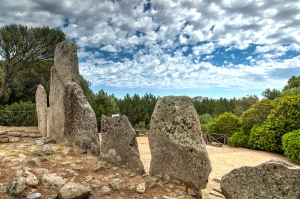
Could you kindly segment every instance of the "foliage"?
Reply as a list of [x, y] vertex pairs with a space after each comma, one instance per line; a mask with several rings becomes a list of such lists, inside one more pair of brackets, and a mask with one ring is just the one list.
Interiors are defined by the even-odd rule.
[[239, 147], [243, 147], [247, 148], [248, 147], [249, 137], [251, 137], [247, 134], [243, 132], [236, 132], [230, 137], [229, 137], [227, 141], [230, 146]]
[[236, 103], [236, 108], [234, 109], [234, 113], [238, 116], [240, 117], [243, 113], [244, 111], [248, 110], [251, 106], [259, 101], [259, 98], [255, 95], [248, 95], [244, 97], [238, 99]]
[[[54, 65], [53, 64], [54, 51], [56, 44], [66, 39], [65, 33], [60, 30], [56, 29], [51, 29], [48, 27], [43, 27], [29, 28], [25, 26], [21, 25], [11, 24], [12, 25], [7, 25], [0, 28], [0, 56], [5, 60], [3, 77], [1, 82], [0, 93], [0, 101], [2, 101], [2, 97], [5, 91], [10, 85], [15, 84], [21, 87], [26, 81], [26, 85], [28, 82], [28, 78], [34, 81], [34, 77], [31, 72], [25, 71], [35, 68], [39, 69], [42, 68], [40, 63], [44, 61], [43, 66], [47, 62], [46, 67], [50, 71], [49, 65]], [[19, 89], [25, 91], [27, 89]], [[50, 64], [47, 61], [53, 62]]]
[[7, 126], [32, 126], [35, 124], [37, 124], [35, 112], [35, 104], [30, 101], [24, 102], [20, 101], [19, 103], [16, 102], [10, 105], [6, 105], [1, 108], [0, 113], [0, 125]]
[[286, 89], [285, 92], [284, 90], [282, 95], [285, 96], [291, 96], [300, 95], [300, 87], [295, 87], [297, 88]]
[[94, 111], [95, 111], [97, 107], [96, 106], [95, 97], [96, 97], [92, 90], [90, 89], [91, 83], [85, 79], [81, 74], [80, 77], [80, 86], [89, 103], [92, 107]]
[[288, 81], [286, 85], [284, 86], [283, 91], [286, 91], [293, 88], [300, 88], [300, 74], [298, 77], [294, 76], [291, 77]]
[[110, 117], [113, 115], [111, 114], [119, 113], [119, 109], [114, 99], [114, 97], [109, 95], [101, 89], [95, 96], [95, 105], [96, 109], [95, 112], [97, 120], [98, 130], [102, 129], [101, 128], [101, 119], [102, 115], [105, 115]]
[[300, 116], [300, 96], [286, 96], [281, 98], [279, 102], [276, 106], [271, 112], [266, 121], [260, 126], [256, 126], [251, 129], [250, 138], [249, 142], [252, 148], [258, 149], [275, 152], [282, 152], [281, 143], [281, 139], [284, 134], [291, 131], [295, 130], [300, 129], [300, 124], [299, 120]]
[[239, 124], [240, 119], [235, 115], [234, 114], [229, 112], [225, 112], [214, 119], [213, 122], [212, 122], [208, 124], [208, 128], [209, 132], [213, 133], [228, 134], [232, 134], [237, 131], [238, 131], [239, 127], [240, 127]]
[[212, 116], [222, 114], [226, 112], [233, 112], [234, 108], [235, 110], [236, 103], [236, 99], [234, 98], [229, 100], [225, 98], [215, 99], [204, 97], [201, 101], [197, 100], [193, 101], [193, 104], [196, 110], [198, 115], [209, 114]]
[[199, 118], [201, 126], [201, 130], [204, 132], [208, 132], [208, 123], [209, 123], [213, 121], [212, 117], [208, 114], [202, 114], [204, 115], [200, 115]]
[[299, 129], [288, 133], [282, 136], [282, 148], [284, 152], [284, 155], [296, 161], [296, 162], [300, 163], [300, 129]]
[[251, 108], [244, 112], [243, 113], [241, 117], [241, 125], [243, 130], [246, 134], [250, 134], [250, 131], [254, 125], [260, 125], [264, 123], [264, 122], [267, 118], [273, 108], [275, 107], [273, 102], [270, 100], [266, 99], [262, 99], [262, 100], [252, 105]]
[[140, 122], [145, 123], [145, 128], [148, 129], [150, 128], [150, 122], [151, 116], [154, 110], [155, 106], [156, 103], [159, 98], [151, 94], [145, 94], [144, 96], [140, 97], [139, 95], [135, 94], [131, 97], [128, 93], [123, 99], [119, 99], [117, 100], [117, 104], [120, 110], [120, 113], [127, 116], [129, 120], [133, 127], [134, 127], [140, 123]]
[[266, 99], [273, 100], [277, 97], [280, 97], [281, 96], [281, 92], [279, 90], [275, 89], [272, 90], [268, 88], [263, 92], [262, 91], [262, 96], [266, 98]]

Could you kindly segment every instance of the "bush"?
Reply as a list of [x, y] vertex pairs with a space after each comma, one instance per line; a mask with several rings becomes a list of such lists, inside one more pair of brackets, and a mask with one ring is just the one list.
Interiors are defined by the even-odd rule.
[[229, 135], [231, 135], [239, 129], [239, 123], [240, 119], [235, 115], [234, 114], [229, 112], [225, 112], [214, 119], [212, 123], [211, 121], [208, 125], [208, 129], [210, 133], [231, 134]]
[[249, 137], [250, 137], [249, 135], [244, 133], [245, 132], [237, 132], [232, 135], [232, 136], [228, 138], [228, 143], [230, 146], [239, 147], [243, 147], [248, 148]]
[[299, 120], [300, 116], [300, 96], [285, 96], [287, 97], [282, 97], [276, 106], [271, 112], [267, 119], [262, 125], [258, 126], [254, 126], [251, 130], [249, 144], [253, 149], [259, 149], [268, 151], [273, 152], [282, 152], [282, 136], [287, 133], [295, 130], [300, 129], [300, 124]]
[[300, 129], [288, 133], [282, 136], [282, 148], [284, 152], [284, 155], [293, 160], [299, 163], [300, 163]]
[[36, 105], [30, 101], [24, 102], [20, 101], [19, 103], [16, 102], [12, 104], [3, 106], [1, 110], [0, 119], [0, 125], [9, 126], [32, 126], [36, 123], [37, 125], [37, 118], [35, 115], [35, 111]]

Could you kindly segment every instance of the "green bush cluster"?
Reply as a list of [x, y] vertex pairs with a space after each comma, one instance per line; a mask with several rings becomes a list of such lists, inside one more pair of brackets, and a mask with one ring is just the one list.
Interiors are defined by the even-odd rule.
[[35, 111], [36, 105], [30, 101], [24, 102], [20, 101], [19, 103], [15, 102], [13, 104], [7, 105], [4, 106], [0, 108], [0, 125], [7, 126], [32, 126], [37, 123], [37, 118], [35, 114]]
[[249, 139], [250, 136], [247, 134], [243, 132], [235, 132], [232, 136], [228, 138], [228, 141], [227, 139], [229, 145], [231, 146], [238, 147], [246, 147], [247, 149], [248, 145]]
[[300, 96], [286, 96], [281, 98], [276, 107], [271, 112], [267, 119], [262, 125], [254, 126], [251, 130], [249, 143], [251, 148], [264, 150], [272, 152], [282, 152], [282, 139], [281, 141], [283, 135], [294, 130], [300, 129], [300, 124], [299, 120], [300, 116]]
[[300, 129], [288, 133], [282, 136], [282, 148], [284, 152], [284, 155], [290, 158], [299, 163], [300, 163]]

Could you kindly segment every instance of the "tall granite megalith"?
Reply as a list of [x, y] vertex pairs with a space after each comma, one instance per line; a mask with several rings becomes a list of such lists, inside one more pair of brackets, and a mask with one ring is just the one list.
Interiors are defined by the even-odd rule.
[[39, 85], [37, 89], [35, 97], [36, 99], [36, 105], [38, 121], [38, 129], [42, 136], [45, 137], [47, 136], [47, 96], [45, 90], [43, 86]]
[[173, 179], [181, 180], [183, 182], [188, 186], [200, 192], [206, 187], [208, 181], [208, 177], [212, 169], [204, 141], [203, 141], [200, 123], [196, 111], [193, 106], [191, 98], [184, 96], [174, 97], [176, 96], [168, 96], [157, 101], [151, 120], [149, 135], [149, 141], [152, 158], [150, 165], [150, 175], [162, 175], [166, 174]]
[[101, 119], [101, 138], [102, 136], [101, 145], [101, 150], [100, 155], [102, 159], [120, 166], [124, 165], [136, 173], [141, 174], [145, 173], [144, 167], [141, 161], [136, 138], [136, 134], [129, 121], [126, 116], [108, 117], [103, 115]]
[[[94, 155], [99, 155], [100, 151], [100, 144], [97, 129], [96, 117], [94, 112], [84, 95], [79, 85], [80, 79], [79, 80], [78, 58], [75, 43], [69, 40], [67, 40], [60, 43], [56, 46], [54, 57], [54, 65], [51, 70], [51, 80], [49, 101], [50, 105], [48, 109], [47, 124], [47, 136], [59, 142], [68, 141], [77, 145], [85, 150], [91, 151]], [[79, 115], [71, 115], [74, 113]]]

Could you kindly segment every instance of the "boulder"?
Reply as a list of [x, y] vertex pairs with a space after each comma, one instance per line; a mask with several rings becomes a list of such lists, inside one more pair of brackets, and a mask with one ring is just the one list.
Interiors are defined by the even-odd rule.
[[78, 84], [74, 82], [70, 82], [65, 85], [64, 105], [65, 109], [65, 113], [64, 136], [70, 143], [74, 143], [82, 149], [90, 151], [93, 154], [98, 156], [100, 152], [100, 143], [98, 131], [97, 126], [97, 120], [94, 112], [92, 108], [86, 98], [82, 90]]
[[90, 188], [85, 186], [78, 183], [73, 182], [69, 182], [63, 186], [59, 191], [58, 196], [59, 199], [82, 199], [87, 198], [91, 191]]
[[8, 194], [15, 196], [18, 196], [22, 194], [26, 187], [25, 182], [25, 178], [23, 177], [14, 177], [10, 184], [8, 188]]
[[47, 96], [45, 90], [43, 86], [39, 85], [37, 89], [35, 97], [36, 99], [36, 106], [38, 121], [38, 129], [42, 136], [45, 137], [47, 136], [47, 100]]
[[254, 167], [250, 167], [246, 166], [235, 169], [223, 176], [221, 180], [221, 189], [224, 196], [228, 199], [253, 198], [262, 198], [266, 199], [283, 198], [300, 198], [300, 191], [299, 187], [300, 183], [300, 168], [292, 165], [286, 162], [277, 160], [271, 160]]
[[124, 165], [133, 171], [139, 174], [145, 173], [144, 167], [141, 161], [136, 138], [136, 134], [129, 121], [127, 117], [123, 115], [124, 116], [108, 117], [103, 115], [101, 119], [101, 139], [102, 137], [101, 146], [101, 151], [100, 155], [102, 159], [120, 166]]
[[176, 179], [182, 181], [189, 187], [195, 189], [200, 193], [206, 186], [208, 181], [208, 177], [212, 169], [204, 141], [202, 135], [199, 118], [190, 98], [185, 96], [181, 96], [177, 97], [173, 96], [167, 96], [157, 101], [151, 120], [149, 135], [149, 144], [152, 157], [150, 165], [150, 175], [168, 175], [172, 179]]
[[41, 181], [42, 185], [45, 189], [49, 189], [58, 190], [65, 184], [67, 183], [67, 180], [58, 175], [54, 173], [49, 173], [47, 174], [48, 173], [42, 175], [44, 176], [41, 177]]

